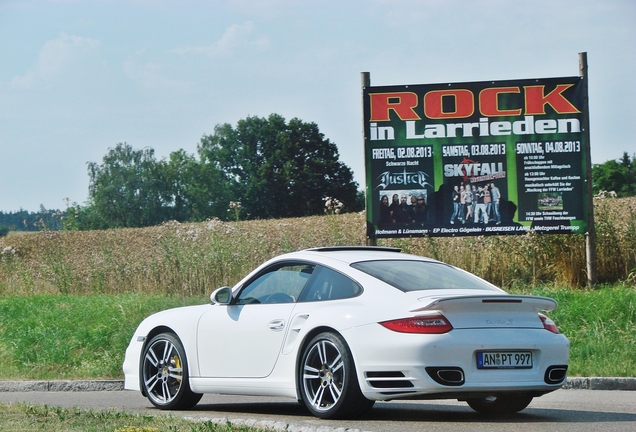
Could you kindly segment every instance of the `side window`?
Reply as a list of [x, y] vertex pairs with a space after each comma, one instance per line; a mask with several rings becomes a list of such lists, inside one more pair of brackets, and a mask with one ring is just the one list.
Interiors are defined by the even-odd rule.
[[357, 283], [340, 273], [325, 267], [319, 267], [315, 272], [314, 276], [299, 300], [308, 302], [340, 299], [353, 297], [359, 294], [363, 290]]
[[271, 267], [251, 281], [241, 290], [235, 303], [240, 305], [247, 304], [256, 304], [263, 303], [267, 304], [276, 303], [291, 303], [297, 301], [302, 291], [314, 270], [315, 265], [291, 263]]

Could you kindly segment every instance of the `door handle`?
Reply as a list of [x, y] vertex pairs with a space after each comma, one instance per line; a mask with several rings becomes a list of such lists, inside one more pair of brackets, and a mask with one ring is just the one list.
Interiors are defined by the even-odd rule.
[[269, 329], [273, 331], [281, 331], [283, 330], [285, 325], [285, 321], [281, 319], [277, 319], [279, 320], [274, 320], [269, 323]]

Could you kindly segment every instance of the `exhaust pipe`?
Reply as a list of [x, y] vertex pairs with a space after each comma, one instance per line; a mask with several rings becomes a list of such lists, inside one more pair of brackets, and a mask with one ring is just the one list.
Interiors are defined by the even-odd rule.
[[557, 365], [548, 367], [545, 373], [544, 380], [547, 384], [558, 384], [563, 382], [567, 376], [567, 372], [568, 366], [566, 365]]
[[426, 371], [433, 380], [439, 384], [447, 386], [462, 386], [465, 382], [465, 378], [464, 373], [462, 369], [458, 367], [425, 367]]

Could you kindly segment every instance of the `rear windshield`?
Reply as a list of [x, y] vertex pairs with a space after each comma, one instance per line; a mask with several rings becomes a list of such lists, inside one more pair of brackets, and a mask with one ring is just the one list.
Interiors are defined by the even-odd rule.
[[351, 266], [393, 286], [398, 289], [406, 292], [410, 291], [440, 289], [469, 289], [498, 291], [495, 287], [487, 282], [475, 276], [443, 263], [430, 262], [411, 260], [377, 260], [353, 263]]

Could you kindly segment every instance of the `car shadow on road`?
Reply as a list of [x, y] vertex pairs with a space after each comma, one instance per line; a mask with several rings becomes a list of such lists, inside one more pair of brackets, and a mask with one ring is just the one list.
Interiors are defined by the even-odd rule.
[[246, 403], [218, 403], [208, 404], [200, 403], [188, 411], [202, 411], [224, 413], [266, 414], [296, 417], [305, 417], [310, 418], [312, 417], [304, 406], [295, 402], [250, 402]]
[[[419, 403], [415, 404], [389, 403], [377, 403], [372, 410], [363, 417], [355, 420], [362, 421], [370, 421], [431, 422], [444, 422], [467, 423], [476, 422], [485, 423], [527, 423], [550, 422], [565, 423], [636, 422], [636, 414], [592, 411], [568, 410], [556, 408], [535, 408], [529, 407], [517, 414], [497, 416], [490, 416], [477, 413], [467, 406], [461, 405], [452, 405]], [[286, 418], [307, 419], [315, 418], [301, 404], [293, 402], [249, 402], [245, 403], [222, 403], [200, 404], [189, 411], [204, 412], [209, 415], [213, 413], [223, 416], [230, 414], [248, 414], [274, 416]]]
[[467, 406], [457, 405], [423, 404], [377, 404], [365, 419], [372, 420], [387, 420], [398, 419], [402, 421], [427, 422], [446, 422], [450, 421], [455, 422], [531, 423], [540, 422], [575, 423], [622, 422], [636, 422], [636, 414], [628, 413], [618, 413], [594, 411], [568, 410], [557, 408], [537, 408], [529, 407], [519, 413], [499, 416], [479, 414]]

